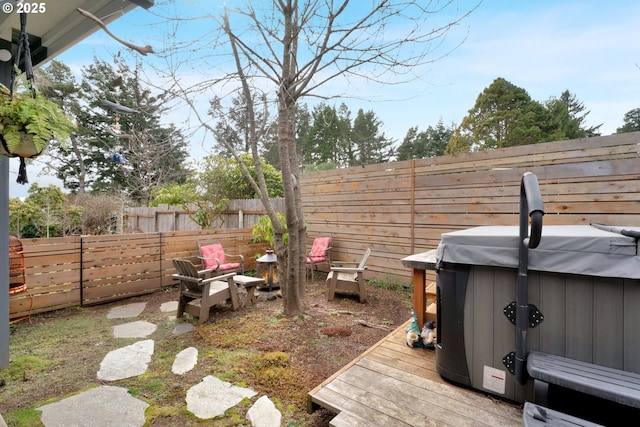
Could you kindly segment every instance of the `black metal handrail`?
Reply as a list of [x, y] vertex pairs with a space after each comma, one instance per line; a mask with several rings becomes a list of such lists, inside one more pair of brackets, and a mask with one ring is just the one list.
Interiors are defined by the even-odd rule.
[[[518, 383], [523, 384], [527, 381], [526, 371], [527, 339], [529, 324], [528, 279], [528, 250], [535, 248], [539, 245], [542, 233], [542, 218], [544, 214], [543, 204], [538, 182], [536, 175], [530, 172], [526, 172], [521, 179], [520, 201], [519, 262], [516, 296], [516, 341], [515, 364], [515, 378]], [[529, 218], [531, 222], [531, 233], [529, 233]]]

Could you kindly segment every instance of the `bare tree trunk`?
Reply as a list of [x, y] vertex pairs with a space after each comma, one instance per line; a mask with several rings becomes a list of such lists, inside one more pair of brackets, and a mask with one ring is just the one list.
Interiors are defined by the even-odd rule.
[[85, 164], [81, 153], [78, 147], [77, 135], [72, 135], [70, 136], [72, 150], [76, 158], [79, 169], [78, 178], [78, 183], [77, 194], [84, 195], [86, 192], [85, 184], [86, 170]]
[[[287, 258], [286, 274], [287, 286], [283, 293], [285, 310], [285, 315], [294, 315], [304, 310], [305, 290], [305, 266], [304, 262], [306, 255], [306, 227], [302, 210], [301, 195], [298, 183], [298, 167], [297, 162], [291, 160], [297, 157], [289, 157], [286, 166], [282, 164], [283, 181], [285, 192], [285, 199], [286, 215], [289, 239]], [[279, 134], [280, 140], [279, 145], [281, 153], [295, 150], [295, 138], [293, 122], [295, 111], [295, 105], [282, 105], [279, 109]]]
[[290, 6], [283, 8], [284, 27], [283, 42], [282, 81], [278, 94], [278, 140], [285, 199], [286, 216], [289, 239], [286, 272], [286, 286], [283, 290], [284, 308], [284, 314], [290, 316], [304, 311], [303, 299], [305, 294], [304, 289], [305, 284], [303, 259], [305, 255], [306, 229], [301, 202], [301, 195], [298, 183], [299, 170], [295, 139], [295, 121], [296, 99], [295, 77], [296, 41], [294, 14], [296, 9]]
[[[294, 188], [295, 184], [295, 178], [291, 172], [292, 164], [287, 158], [288, 146], [292, 140], [295, 141], [294, 136], [291, 132], [291, 126], [287, 123], [289, 120], [290, 110], [294, 110], [294, 104], [287, 105], [286, 99], [280, 99], [278, 109], [279, 144], [280, 158], [286, 160], [281, 163], [285, 200], [285, 212], [288, 230], [289, 240], [288, 249], [284, 266], [286, 270], [284, 287], [282, 286], [284, 305], [284, 311], [285, 315], [293, 315], [301, 311], [301, 307], [297, 302], [298, 298], [297, 279], [297, 260], [299, 256], [299, 239], [297, 215], [295, 207], [296, 193]], [[280, 258], [286, 254], [278, 254]], [[286, 94], [281, 96], [286, 98]]]
[[[227, 33], [231, 50], [218, 53], [222, 59], [231, 53], [235, 70], [222, 78], [213, 78], [206, 84], [240, 83], [246, 104], [246, 114], [249, 125], [244, 136], [249, 141], [258, 178], [257, 183], [241, 161], [239, 165], [254, 187], [260, 190], [261, 197], [272, 223], [284, 302], [284, 314], [290, 316], [305, 311], [305, 282], [306, 232], [299, 181], [299, 161], [296, 148], [295, 117], [297, 102], [306, 97], [333, 98], [333, 94], [318, 90], [333, 80], [354, 77], [378, 84], [401, 84], [413, 80], [413, 69], [422, 72], [423, 67], [448, 54], [433, 55], [450, 29], [479, 6], [471, 4], [467, 11], [460, 13], [455, 2], [435, 2], [420, 0], [382, 0], [360, 4], [349, 0], [322, 1], [279, 0], [257, 7], [250, 1], [232, 8], [240, 33], [232, 32], [226, 6], [222, 20], [223, 30]], [[277, 99], [278, 144], [285, 199], [285, 212], [289, 238], [287, 248], [283, 243], [283, 230], [269, 201], [257, 149], [259, 141], [264, 141], [269, 101], [275, 92]], [[431, 26], [432, 18], [450, 6], [456, 8], [454, 21]], [[262, 123], [257, 124], [253, 94], [262, 92], [265, 106]], [[201, 116], [193, 101], [182, 88], [184, 98], [205, 128], [214, 130]], [[206, 38], [203, 43], [217, 51], [225, 47]], [[226, 148], [238, 159], [233, 145]], [[188, 88], [196, 94], [201, 84]], [[174, 81], [177, 87], [183, 87], [180, 81]], [[193, 46], [189, 46], [189, 56], [193, 51]]]
[[[234, 155], [244, 173], [256, 188], [271, 220], [274, 236], [274, 245], [278, 261], [278, 270], [285, 273], [279, 277], [284, 303], [283, 308], [284, 314], [290, 316], [303, 312], [303, 304], [301, 298], [304, 294], [304, 268], [300, 268], [300, 259], [304, 256], [306, 235], [304, 229], [300, 231], [301, 223], [304, 227], [297, 177], [298, 169], [295, 139], [295, 116], [296, 98], [291, 96], [290, 87], [282, 85], [278, 97], [279, 150], [281, 158], [286, 160], [281, 163], [285, 201], [285, 213], [290, 243], [285, 247], [283, 237], [284, 231], [279, 222], [276, 211], [271, 204], [258, 152], [258, 140], [265, 134], [266, 123], [263, 123], [259, 131], [256, 121], [252, 94], [248, 79], [244, 72], [237, 46], [237, 40], [230, 27], [228, 17], [224, 15], [224, 28], [229, 38], [243, 95], [245, 99], [249, 124], [246, 136], [250, 146], [258, 181], [254, 181], [249, 172], [240, 160]], [[295, 72], [290, 50], [284, 49], [284, 58], [283, 75], [290, 75]], [[293, 37], [291, 32], [293, 15], [289, 12], [285, 20], [285, 38], [289, 40]], [[290, 77], [286, 81], [294, 81]], [[292, 152], [294, 157], [290, 158]]]

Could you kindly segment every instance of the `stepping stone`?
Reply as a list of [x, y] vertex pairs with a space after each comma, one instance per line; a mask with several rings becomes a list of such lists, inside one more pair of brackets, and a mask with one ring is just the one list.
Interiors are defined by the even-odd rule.
[[41, 422], [47, 427], [89, 426], [98, 427], [116, 426], [139, 427], [145, 425], [145, 410], [149, 405], [145, 402], [135, 398], [129, 394], [126, 388], [111, 386], [101, 386], [47, 405], [35, 409], [42, 411]]
[[97, 379], [108, 381], [114, 381], [143, 374], [147, 368], [154, 350], [154, 340], [144, 340], [116, 350], [109, 352], [102, 361], [100, 365], [100, 369], [97, 374]]
[[193, 369], [197, 362], [198, 350], [194, 347], [188, 347], [180, 352], [176, 357], [173, 363], [172, 367], [172, 371], [174, 374], [181, 375]]
[[193, 324], [189, 323], [180, 323], [173, 329], [172, 334], [175, 336], [184, 334], [193, 331], [195, 328]]
[[204, 419], [212, 418], [224, 415], [227, 410], [241, 402], [245, 398], [250, 398], [258, 394], [250, 389], [235, 386], [229, 383], [212, 376], [208, 376], [203, 379], [201, 383], [190, 388], [187, 392], [186, 400], [187, 404], [187, 410], [199, 418]]
[[281, 427], [282, 416], [281, 412], [277, 409], [274, 403], [266, 396], [261, 396], [247, 412], [247, 418], [250, 420], [253, 427]]
[[141, 303], [134, 303], [122, 306], [112, 308], [108, 314], [107, 313], [107, 318], [110, 319], [125, 318], [136, 317], [141, 314], [144, 309], [146, 305], [146, 301]]
[[160, 308], [161, 312], [172, 312], [177, 311], [178, 303], [178, 301], [171, 301], [161, 304]]
[[157, 326], [151, 323], [144, 321], [136, 321], [129, 323], [118, 325], [112, 327], [113, 331], [114, 337], [121, 338], [142, 338], [146, 337], [154, 332], [157, 328]]

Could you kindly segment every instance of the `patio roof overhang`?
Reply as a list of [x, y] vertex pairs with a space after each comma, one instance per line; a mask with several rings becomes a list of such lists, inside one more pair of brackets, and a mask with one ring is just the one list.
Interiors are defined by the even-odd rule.
[[[29, 3], [32, 8], [34, 4], [43, 4], [46, 10], [42, 13], [28, 13], [27, 18], [27, 30], [29, 37], [33, 66], [42, 65], [102, 28], [97, 23], [76, 11], [80, 8], [99, 18], [103, 23], [108, 24], [139, 6], [148, 9], [154, 5], [154, 0], [64, 0], [64, 1]], [[0, 369], [9, 365], [9, 214], [9, 158], [0, 155]], [[0, 5], [6, 7], [0, 13], [0, 50], [11, 52], [11, 59], [0, 63], [0, 83], [9, 85], [9, 78], [20, 30], [20, 16], [17, 12], [19, 0], [2, 0]], [[8, 8], [13, 10], [8, 14]]]
[[[154, 4], [154, 0], [122, 0], [118, 1], [108, 0], [67, 0], [54, 2], [42, 2], [46, 9], [45, 13], [27, 13], [27, 28], [29, 35], [34, 66], [45, 63], [100, 29], [97, 23], [80, 14], [76, 9], [81, 8], [100, 18], [106, 24], [112, 22], [138, 6], [148, 9]], [[5, 42], [12, 42], [15, 50], [20, 28], [20, 18], [17, 10], [16, 1], [2, 1], [13, 5], [13, 11], [9, 13], [4, 12], [0, 14], [0, 39]]]

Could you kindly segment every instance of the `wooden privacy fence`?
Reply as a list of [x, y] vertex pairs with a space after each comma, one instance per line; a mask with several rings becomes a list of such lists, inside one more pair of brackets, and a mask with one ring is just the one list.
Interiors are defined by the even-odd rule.
[[410, 280], [410, 271], [401, 265], [400, 258], [437, 247], [442, 233], [483, 225], [518, 225], [520, 182], [523, 174], [529, 170], [538, 176], [545, 209], [544, 224], [575, 225], [597, 222], [640, 227], [640, 131], [609, 136], [530, 145], [466, 154], [384, 164], [307, 174], [301, 177], [304, 211], [310, 237], [333, 234], [332, 259], [357, 259], [369, 246], [373, 251], [368, 263], [369, 277], [400, 276]]
[[[192, 231], [202, 230], [201, 228], [191, 217], [197, 212], [194, 205], [188, 211], [175, 206], [162, 205], [158, 207], [133, 207], [125, 208], [123, 221], [125, 233], [140, 232]], [[216, 229], [251, 228], [261, 216], [267, 215], [260, 199], [251, 199], [249, 200], [230, 200], [228, 208], [222, 213], [221, 218], [215, 222], [212, 228]], [[270, 199], [276, 211], [284, 212], [284, 199]]]
[[[442, 233], [483, 225], [518, 225], [520, 179], [527, 170], [535, 173], [539, 180], [545, 211], [544, 224], [576, 225], [596, 222], [628, 226], [640, 226], [640, 132], [531, 145], [460, 155], [382, 164], [302, 175], [300, 181], [308, 233], [308, 246], [314, 237], [329, 234], [333, 235], [331, 256], [333, 260], [359, 260], [367, 247], [373, 249], [368, 264], [368, 277], [390, 278], [398, 277], [410, 282], [411, 272], [400, 263], [401, 258], [437, 247]], [[174, 231], [138, 234], [23, 240], [28, 292], [10, 297], [10, 314], [12, 318], [30, 313], [83, 304], [94, 304], [157, 290], [169, 284], [173, 258], [196, 258], [198, 240], [220, 240], [227, 251], [244, 254], [250, 269], [254, 268], [254, 254], [264, 251], [264, 245], [251, 244], [251, 230], [247, 228], [207, 231]]]
[[250, 229], [234, 229], [230, 230], [218, 230], [74, 237], [42, 239], [22, 239], [23, 244], [27, 284], [27, 292], [10, 297], [10, 318], [68, 307], [103, 303], [155, 291], [172, 284], [171, 274], [175, 273], [172, 262], [174, 258], [189, 259], [199, 264], [196, 241], [221, 242], [227, 252], [244, 255], [247, 269], [255, 269], [255, 254], [264, 253], [265, 245], [252, 243]]

